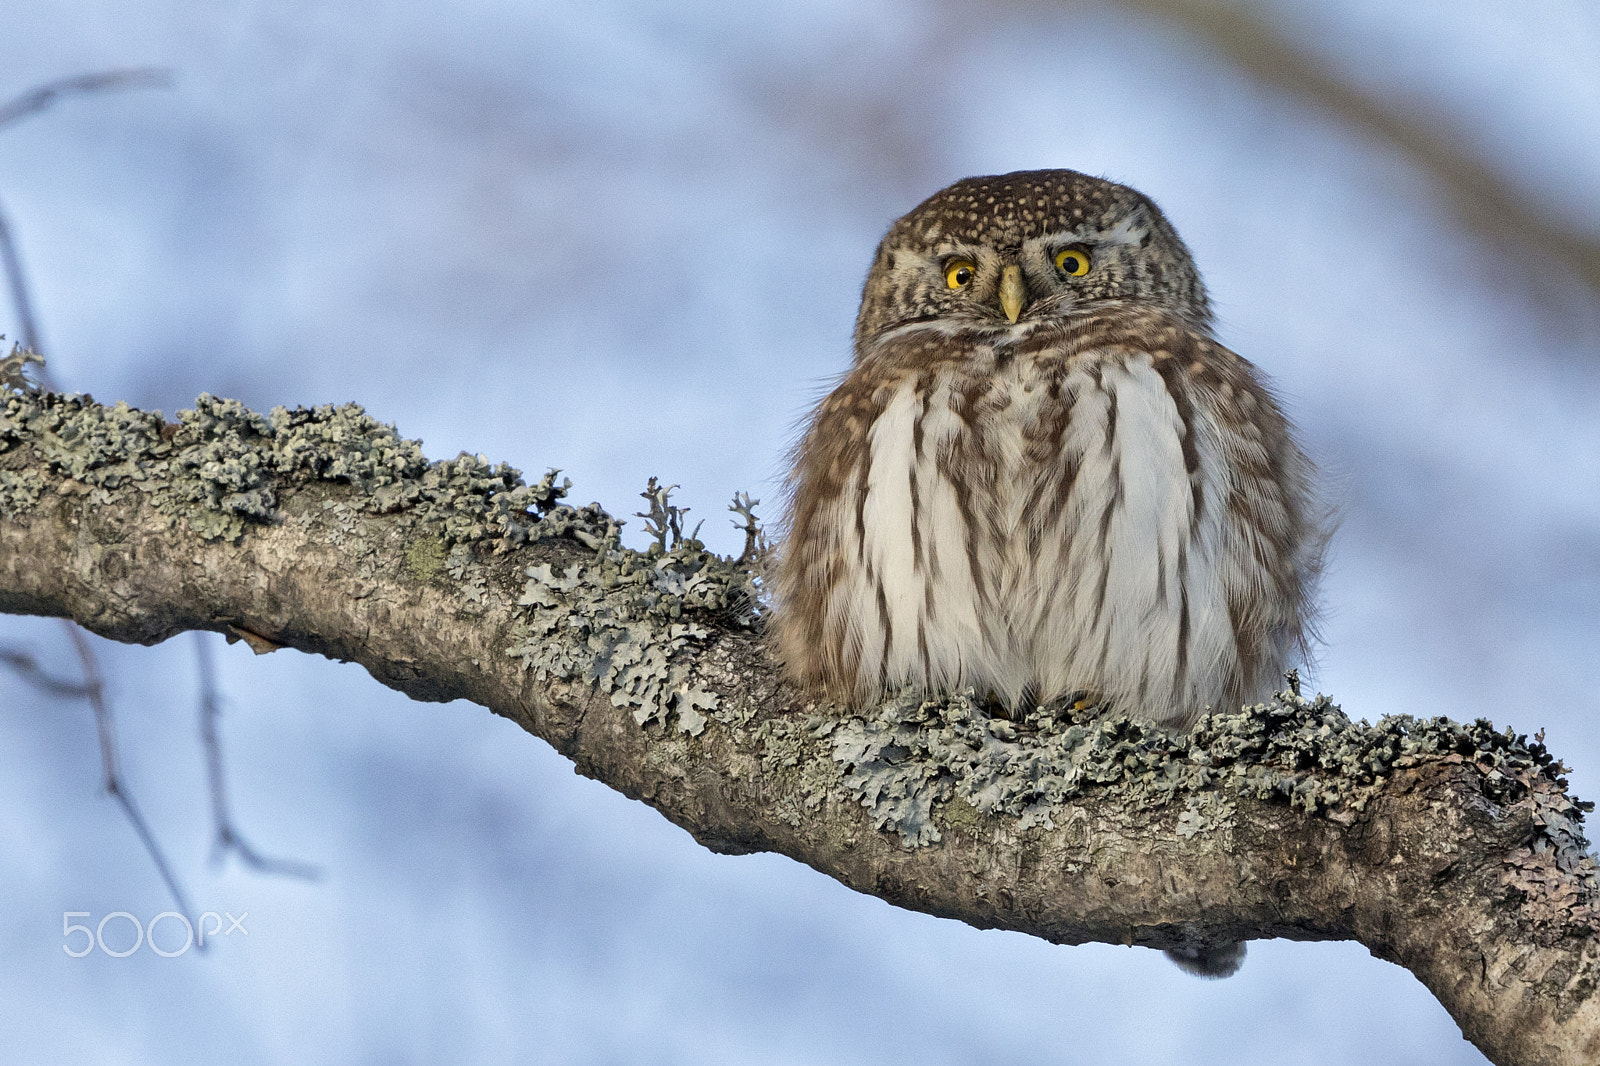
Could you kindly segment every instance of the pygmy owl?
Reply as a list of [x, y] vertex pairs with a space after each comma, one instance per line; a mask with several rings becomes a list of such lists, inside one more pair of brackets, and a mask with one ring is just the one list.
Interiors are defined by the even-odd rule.
[[1185, 245], [1154, 203], [1133, 189], [1066, 169], [962, 179], [895, 221], [879, 246], [861, 300], [850, 372], [816, 410], [794, 455], [787, 529], [776, 580], [778, 648], [793, 679], [813, 690], [858, 706], [902, 686], [933, 693], [967, 688], [1012, 713], [1055, 699], [1085, 699], [1179, 728], [1210, 708], [1233, 708], [1271, 693], [1303, 648], [1322, 538], [1308, 464], [1281, 409], [1253, 365], [1215, 341], [1206, 293]]

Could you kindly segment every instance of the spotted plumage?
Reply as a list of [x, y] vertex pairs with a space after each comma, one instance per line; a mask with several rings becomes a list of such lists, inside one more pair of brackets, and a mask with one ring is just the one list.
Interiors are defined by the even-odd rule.
[[1162, 723], [1185, 727], [1204, 711], [1263, 697], [1302, 652], [1321, 542], [1309, 468], [1278, 405], [1252, 365], [1215, 341], [1204, 286], [1181, 240], [1152, 201], [1129, 188], [1069, 171], [1036, 171], [958, 181], [895, 222], [880, 245], [863, 291], [851, 370], [814, 413], [794, 457], [787, 528], [776, 581], [778, 646], [791, 676], [813, 690], [860, 706], [904, 685], [932, 693], [970, 687], [1012, 713], [1038, 702], [1085, 696]]

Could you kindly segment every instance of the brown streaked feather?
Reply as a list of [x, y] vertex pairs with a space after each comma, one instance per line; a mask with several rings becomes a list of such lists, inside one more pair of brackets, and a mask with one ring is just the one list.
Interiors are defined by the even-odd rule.
[[[1063, 171], [960, 182], [898, 221], [883, 241], [864, 290], [852, 370], [817, 409], [794, 455], [785, 536], [776, 577], [775, 636], [790, 676], [819, 693], [860, 705], [901, 684], [928, 689], [970, 684], [1004, 704], [1089, 690], [1128, 710], [1182, 726], [1209, 707], [1259, 697], [1305, 644], [1323, 536], [1307, 463], [1276, 400], [1252, 365], [1211, 338], [1205, 292], [1181, 242], [1153, 204], [1123, 187]], [[943, 283], [939, 257], [957, 250], [986, 266], [1050, 232], [1139, 227], [1135, 251], [1096, 246], [1096, 270], [1067, 294], [1029, 282], [1041, 302], [1015, 326]], [[1019, 214], [1010, 199], [1025, 190], [1034, 208]]]

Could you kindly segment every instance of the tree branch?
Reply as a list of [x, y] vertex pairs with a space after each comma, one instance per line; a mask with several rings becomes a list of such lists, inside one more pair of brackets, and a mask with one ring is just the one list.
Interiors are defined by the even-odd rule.
[[166, 88], [172, 85], [171, 71], [161, 68], [133, 68], [68, 76], [38, 85], [0, 104], [0, 128], [43, 111], [65, 97], [116, 90], [142, 88]]
[[693, 545], [639, 554], [619, 547], [616, 523], [597, 507], [567, 508], [554, 473], [529, 486], [513, 470], [466, 455], [440, 464], [354, 407], [257, 413], [204, 396], [178, 420], [79, 398], [7, 394], [0, 412], [0, 611], [69, 617], [109, 639], [148, 644], [196, 628], [245, 636], [259, 652], [285, 646], [361, 663], [379, 680], [420, 700], [469, 699], [514, 720], [573, 760], [580, 772], [653, 806], [716, 852], [778, 851], [899, 906], [1070, 944], [1094, 941], [1176, 947], [1247, 938], [1355, 939], [1419, 976], [1491, 1059], [1507, 1066], [1587, 1062], [1600, 1056], [1600, 886], [1559, 766], [1538, 741], [1440, 718], [1353, 723], [1328, 701], [1292, 695], [1173, 734], [1121, 717], [1093, 721], [1042, 708], [1019, 723], [990, 718], [965, 694], [927, 702], [909, 694], [859, 714], [811, 702], [782, 682], [761, 641], [762, 611], [748, 572]]
[[1432, 180], [1461, 223], [1482, 238], [1507, 242], [1524, 250], [1526, 263], [1534, 269], [1553, 263], [1565, 266], [1593, 294], [1600, 293], [1600, 239], [1575, 224], [1563, 212], [1506, 177], [1503, 162], [1471, 147], [1479, 140], [1468, 131], [1447, 128], [1446, 120], [1417, 102], [1361, 88], [1312, 52], [1284, 36], [1257, 3], [1214, 0], [1112, 0], [1121, 7], [1168, 21], [1200, 40], [1254, 79], [1325, 113], [1351, 129], [1396, 152]]

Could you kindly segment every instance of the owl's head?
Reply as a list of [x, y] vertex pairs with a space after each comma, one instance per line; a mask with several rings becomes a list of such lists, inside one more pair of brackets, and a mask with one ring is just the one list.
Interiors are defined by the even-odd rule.
[[993, 327], [1072, 316], [1108, 303], [1133, 302], [1163, 307], [1208, 333], [1211, 315], [1203, 284], [1185, 245], [1156, 205], [1134, 189], [1069, 170], [1041, 170], [963, 179], [937, 193], [895, 222], [880, 244], [865, 286], [856, 329], [857, 353], [887, 331], [919, 321]]

